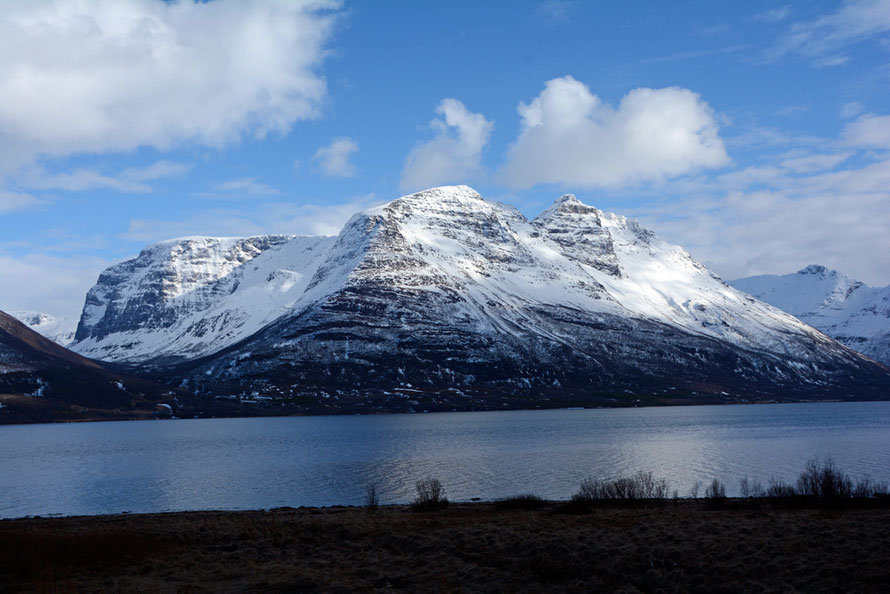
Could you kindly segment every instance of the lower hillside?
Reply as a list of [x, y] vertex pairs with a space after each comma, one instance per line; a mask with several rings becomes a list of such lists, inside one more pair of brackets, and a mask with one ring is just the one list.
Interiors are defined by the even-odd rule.
[[67, 420], [94, 420], [136, 418], [152, 418], [168, 416], [172, 409], [176, 394], [162, 385], [148, 379], [118, 374], [47, 339], [4, 312], [0, 312], [0, 423], [37, 422]]

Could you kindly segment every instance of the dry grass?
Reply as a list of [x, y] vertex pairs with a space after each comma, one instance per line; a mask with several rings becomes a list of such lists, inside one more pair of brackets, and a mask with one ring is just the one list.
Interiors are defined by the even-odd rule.
[[730, 504], [720, 511], [707, 511], [700, 502], [683, 501], [656, 507], [601, 506], [584, 516], [553, 513], [559, 505], [549, 502], [536, 509], [496, 509], [493, 504], [454, 504], [434, 514], [411, 514], [408, 506], [384, 506], [372, 515], [361, 508], [285, 509], [262, 512], [212, 512], [0, 521], [0, 591], [159, 591], [208, 592], [243, 591], [374, 591], [400, 588], [409, 591], [498, 591], [551, 592], [603, 590], [680, 591], [887, 591], [890, 586], [890, 509], [851, 509], [831, 515], [815, 509], [774, 508], [766, 505], [756, 510]]

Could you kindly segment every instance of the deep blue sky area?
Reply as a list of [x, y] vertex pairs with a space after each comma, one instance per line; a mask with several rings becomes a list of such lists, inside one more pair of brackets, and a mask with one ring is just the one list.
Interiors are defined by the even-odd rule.
[[531, 218], [567, 191], [600, 208], [636, 217], [728, 279], [759, 273], [787, 273], [815, 262], [875, 285], [890, 284], [890, 0], [850, 0], [842, 2], [400, 2], [127, 0], [122, 2], [6, 2], [0, 21], [0, 258], [0, 308], [75, 316], [99, 271], [153, 242], [185, 235], [332, 234], [356, 211], [429, 186], [460, 183], [470, 184], [489, 199], [513, 204]]

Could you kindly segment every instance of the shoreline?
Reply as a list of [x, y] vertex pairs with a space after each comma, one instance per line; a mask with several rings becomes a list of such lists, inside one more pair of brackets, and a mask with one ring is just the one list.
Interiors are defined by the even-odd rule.
[[[643, 408], [674, 408], [704, 406], [747, 406], [793, 404], [850, 403], [890, 402], [890, 395], [885, 399], [873, 399], [851, 400], [835, 399], [742, 401], [660, 402], [599, 404], [594, 406], [557, 405], [549, 406], [545, 404], [529, 408], [521, 407], [487, 407], [446, 410], [393, 410], [389, 411], [373, 410], [328, 410], [315, 412], [309, 411], [285, 411], [280, 414], [270, 414], [265, 410], [250, 411], [249, 409], [237, 412], [246, 413], [256, 412], [259, 414], [229, 414], [203, 413], [192, 415], [172, 415], [165, 412], [102, 410], [91, 416], [46, 419], [36, 418], [9, 419], [0, 414], [0, 426], [25, 425], [110, 422], [125, 421], [152, 421], [208, 419], [233, 419], [350, 416], [411, 415], [446, 413], [539, 411], [552, 410], [601, 410]], [[5, 398], [22, 399], [21, 395], [0, 394], [0, 410], [8, 406], [3, 404]], [[35, 401], [38, 397], [24, 397]]]
[[530, 509], [500, 508], [495, 502], [455, 503], [440, 511], [419, 513], [404, 505], [386, 505], [373, 510], [359, 507], [294, 508], [248, 511], [202, 511], [29, 518], [0, 521], [0, 590], [166, 590], [217, 591], [269, 590], [368, 591], [402, 588], [412, 591], [470, 590], [475, 591], [588, 591], [595, 589], [632, 591], [749, 590], [776, 589], [886, 591], [890, 578], [890, 507], [853, 507], [832, 512], [729, 499], [721, 509], [711, 509], [700, 500], [678, 500], [648, 506], [596, 505], [585, 513], [573, 513], [564, 502], [544, 501]]

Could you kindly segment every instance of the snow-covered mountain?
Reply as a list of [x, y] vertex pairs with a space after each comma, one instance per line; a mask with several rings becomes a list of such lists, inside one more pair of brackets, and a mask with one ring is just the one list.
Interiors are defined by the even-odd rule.
[[781, 275], [760, 275], [740, 279], [730, 282], [734, 287], [789, 313], [851, 348], [890, 366], [890, 287], [873, 288], [852, 279], [840, 272], [816, 265], [810, 265], [793, 274]]
[[634, 221], [584, 205], [573, 196], [564, 196], [532, 222], [512, 207], [485, 200], [471, 188], [460, 186], [427, 190], [354, 215], [329, 248], [303, 291], [278, 318], [255, 334], [208, 357], [181, 366], [171, 374], [199, 393], [253, 393], [284, 397], [311, 394], [355, 397], [358, 389], [393, 395], [392, 390], [484, 392], [487, 398], [525, 393], [537, 398], [555, 393], [591, 394], [676, 391], [743, 396], [822, 397], [872, 397], [889, 392], [889, 372], [792, 317], [725, 284], [678, 247], [665, 243]]
[[73, 342], [77, 325], [77, 321], [58, 317], [48, 314], [30, 311], [13, 311], [8, 313], [30, 328], [60, 345], [66, 346]]
[[192, 237], [167, 241], [146, 248], [135, 258], [108, 268], [100, 276], [96, 285], [89, 291], [71, 349], [86, 356], [116, 363], [145, 364], [171, 363], [209, 354], [250, 335], [289, 309], [302, 294], [333, 238], [289, 236], [260, 236], [243, 238]]

